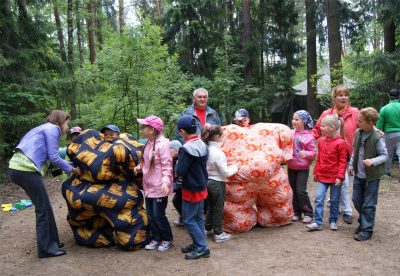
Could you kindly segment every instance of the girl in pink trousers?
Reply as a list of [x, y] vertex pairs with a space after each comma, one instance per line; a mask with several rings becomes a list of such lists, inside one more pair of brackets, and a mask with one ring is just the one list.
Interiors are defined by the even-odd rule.
[[293, 191], [293, 204], [294, 212], [293, 221], [299, 221], [304, 213], [303, 223], [311, 223], [313, 216], [313, 211], [307, 191], [307, 182], [309, 174], [309, 168], [316, 154], [315, 140], [312, 132], [313, 124], [312, 118], [308, 112], [304, 110], [300, 110], [293, 113], [292, 125], [294, 129], [293, 158], [287, 162], [289, 183]]

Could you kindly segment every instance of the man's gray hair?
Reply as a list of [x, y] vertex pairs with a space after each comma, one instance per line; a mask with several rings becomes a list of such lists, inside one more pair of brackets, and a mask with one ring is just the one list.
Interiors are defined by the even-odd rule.
[[193, 91], [193, 97], [195, 97], [198, 93], [203, 92], [205, 92], [208, 98], [208, 91], [204, 88], [200, 87], [202, 88], [198, 88]]

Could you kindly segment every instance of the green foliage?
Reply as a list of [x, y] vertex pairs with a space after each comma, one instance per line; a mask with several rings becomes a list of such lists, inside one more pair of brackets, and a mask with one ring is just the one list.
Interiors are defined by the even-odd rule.
[[385, 104], [388, 98], [386, 94], [391, 88], [399, 87], [400, 77], [400, 50], [397, 50], [389, 54], [378, 51], [371, 53], [364, 52], [359, 54], [355, 54], [349, 55], [347, 64], [344, 70], [350, 73], [357, 85], [352, 90], [352, 104], [361, 107], [371, 106], [378, 109]]
[[99, 54], [97, 63], [87, 68], [90, 72], [80, 77], [81, 86], [90, 87], [96, 85], [96, 91], [87, 103], [81, 109], [82, 122], [86, 125], [98, 129], [107, 124], [113, 123], [119, 126], [122, 131], [139, 135], [136, 119], [152, 115], [160, 116], [166, 125], [165, 133], [171, 136], [175, 128], [174, 124], [179, 114], [184, 108], [184, 99], [185, 91], [190, 94], [188, 77], [180, 72], [176, 62], [176, 57], [168, 54], [167, 46], [161, 44], [160, 28], [151, 24], [149, 20], [145, 20], [142, 25], [127, 31], [123, 34], [113, 34], [104, 42], [103, 49]]

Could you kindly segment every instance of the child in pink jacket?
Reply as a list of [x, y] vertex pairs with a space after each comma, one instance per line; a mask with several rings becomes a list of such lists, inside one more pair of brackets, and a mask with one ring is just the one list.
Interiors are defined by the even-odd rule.
[[309, 174], [309, 168], [316, 154], [315, 140], [312, 133], [313, 123], [311, 116], [306, 110], [300, 110], [293, 113], [292, 125], [294, 129], [293, 158], [287, 162], [289, 183], [293, 191], [293, 204], [294, 212], [293, 221], [299, 221], [302, 214], [304, 214], [303, 223], [311, 223], [313, 216], [313, 211], [307, 191], [307, 182]]
[[148, 140], [143, 150], [143, 161], [134, 169], [135, 173], [143, 172], [143, 189], [145, 197], [146, 206], [152, 238], [149, 244], [146, 245], [145, 250], [152, 250], [157, 249], [160, 251], [166, 251], [174, 245], [172, 231], [167, 217], [165, 212], [168, 201], [168, 196], [172, 195], [173, 189], [172, 187], [173, 179], [172, 159], [169, 140], [163, 136], [162, 132], [163, 128], [163, 121], [158, 117], [154, 116], [150, 116], [144, 119], [137, 119], [138, 123], [142, 126], [142, 134]]

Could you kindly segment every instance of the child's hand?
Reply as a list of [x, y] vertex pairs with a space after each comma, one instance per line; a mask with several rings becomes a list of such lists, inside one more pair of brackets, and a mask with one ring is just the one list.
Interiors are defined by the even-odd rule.
[[373, 166], [373, 161], [370, 159], [366, 159], [361, 162], [363, 162], [365, 166], [369, 167]]
[[299, 156], [302, 158], [305, 158], [306, 156], [306, 151], [303, 150], [299, 152]]
[[340, 186], [342, 184], [342, 180], [341, 180], [337, 178], [336, 178], [335, 182], [335, 186]]
[[81, 172], [81, 169], [78, 167], [74, 167], [71, 172], [73, 174], [77, 176], [80, 176]]
[[354, 170], [350, 168], [348, 170], [348, 174], [351, 176], [353, 176], [354, 172]]
[[169, 184], [165, 182], [163, 183], [162, 184], [162, 191], [165, 196], [168, 196], [170, 188], [169, 189]]
[[137, 176], [137, 174], [142, 172], [142, 170], [140, 166], [136, 166], [133, 171], [134, 171], [134, 175]]

